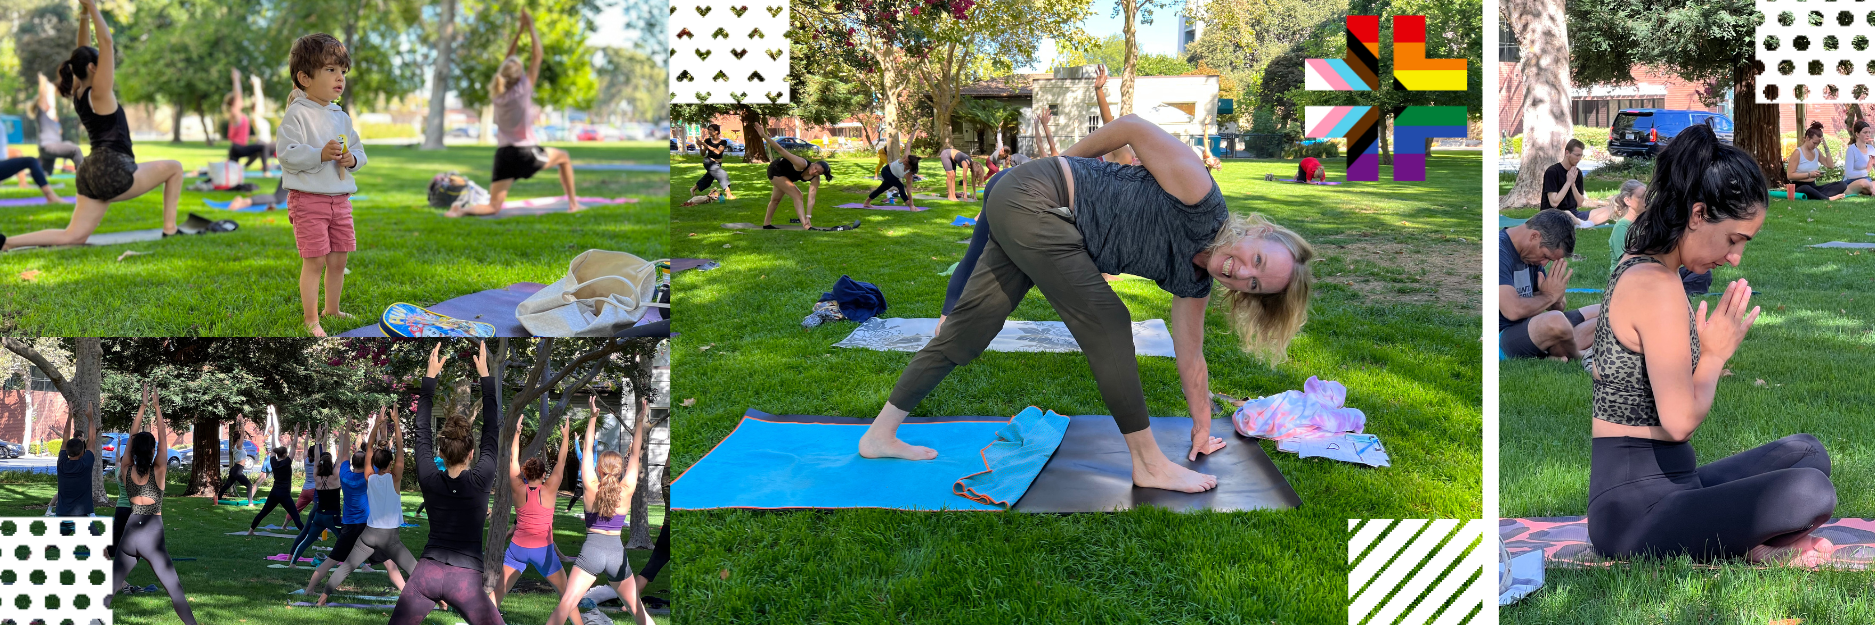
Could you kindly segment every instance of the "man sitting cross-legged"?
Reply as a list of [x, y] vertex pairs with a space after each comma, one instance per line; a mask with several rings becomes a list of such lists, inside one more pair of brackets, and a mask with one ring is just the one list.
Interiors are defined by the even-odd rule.
[[1571, 273], [1566, 259], [1572, 253], [1575, 240], [1575, 222], [1565, 211], [1543, 210], [1522, 224], [1501, 230], [1499, 238], [1500, 348], [1510, 358], [1553, 358], [1567, 360], [1580, 358], [1592, 341], [1599, 304], [1565, 311], [1565, 291]]

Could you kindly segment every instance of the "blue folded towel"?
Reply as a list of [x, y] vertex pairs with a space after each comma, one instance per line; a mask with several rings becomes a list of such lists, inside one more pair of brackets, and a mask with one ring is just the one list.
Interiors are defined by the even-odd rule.
[[1031, 406], [1014, 416], [1009, 423], [996, 433], [996, 438], [981, 451], [986, 470], [960, 478], [953, 486], [953, 493], [971, 500], [1008, 509], [1016, 503], [1027, 491], [1062, 441], [1069, 423], [1068, 417]]

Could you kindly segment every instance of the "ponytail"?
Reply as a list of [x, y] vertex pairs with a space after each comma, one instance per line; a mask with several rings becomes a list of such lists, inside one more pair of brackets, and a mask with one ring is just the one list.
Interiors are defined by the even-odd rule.
[[1678, 134], [1656, 161], [1654, 176], [1648, 187], [1645, 211], [1635, 218], [1625, 245], [1627, 254], [1650, 255], [1670, 252], [1676, 248], [1692, 217], [1693, 204], [1705, 205], [1703, 220], [1709, 223], [1753, 217], [1768, 204], [1768, 183], [1755, 159], [1737, 147], [1720, 143], [1712, 128], [1694, 124]]
[[56, 86], [60, 95], [67, 98], [75, 98], [77, 94], [75, 90], [77, 80], [85, 80], [89, 78], [88, 67], [96, 63], [98, 59], [98, 50], [90, 46], [80, 46], [74, 50], [71, 56], [58, 67], [59, 80]]

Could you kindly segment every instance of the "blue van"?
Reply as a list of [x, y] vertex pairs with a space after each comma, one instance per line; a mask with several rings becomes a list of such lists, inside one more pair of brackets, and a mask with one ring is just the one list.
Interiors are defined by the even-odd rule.
[[1694, 124], [1709, 124], [1722, 143], [1729, 145], [1733, 143], [1734, 129], [1732, 120], [1724, 115], [1707, 111], [1656, 109], [1624, 109], [1617, 114], [1610, 129], [1608, 151], [1615, 156], [1650, 158], [1660, 153], [1675, 135]]

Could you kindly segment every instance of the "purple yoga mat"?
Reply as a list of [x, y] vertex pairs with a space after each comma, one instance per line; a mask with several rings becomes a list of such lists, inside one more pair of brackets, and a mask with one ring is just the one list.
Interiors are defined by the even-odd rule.
[[[30, 198], [18, 198], [0, 199], [0, 207], [14, 207], [40, 205], [44, 205], [48, 204], [47, 200], [43, 197], [34, 197]], [[69, 202], [76, 202], [76, 196], [62, 198]]]
[[[516, 317], [515, 310], [520, 303], [546, 286], [540, 283], [522, 282], [500, 289], [491, 289], [447, 300], [425, 308], [437, 313], [458, 318], [488, 323], [494, 326], [498, 337], [527, 337], [531, 335]], [[337, 335], [343, 337], [383, 337], [383, 333], [375, 320], [369, 325]]]
[[902, 205], [874, 205], [868, 209], [862, 203], [850, 203], [835, 206], [838, 208], [861, 209], [872, 210], [895, 211], [918, 212], [929, 210], [929, 207], [917, 207], [915, 208]]

